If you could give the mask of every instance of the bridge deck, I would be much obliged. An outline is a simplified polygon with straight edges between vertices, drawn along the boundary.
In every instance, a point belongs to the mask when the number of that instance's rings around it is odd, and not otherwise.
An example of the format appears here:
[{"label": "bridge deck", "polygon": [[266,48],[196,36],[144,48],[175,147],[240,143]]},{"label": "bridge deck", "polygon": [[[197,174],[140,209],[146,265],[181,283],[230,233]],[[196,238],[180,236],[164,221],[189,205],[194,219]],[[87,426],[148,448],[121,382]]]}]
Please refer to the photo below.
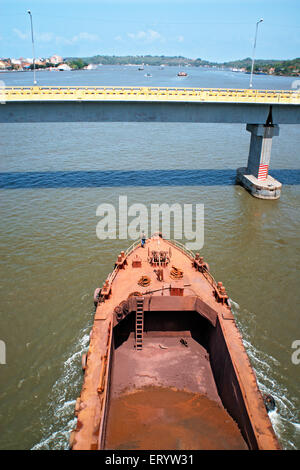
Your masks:
[{"label": "bridge deck", "polygon": [[182,102],[231,103],[276,104],[300,104],[300,94],[298,90],[265,90],[243,89],[201,88],[183,88],[141,87],[99,87],[77,86],[41,86],[43,87],[35,86],[32,87],[24,86],[22,87],[8,87],[0,88],[0,102],[9,102],[38,101],[40,102],[55,101],[63,102],[64,101],[107,101],[128,102],[132,101],[139,102]]}]

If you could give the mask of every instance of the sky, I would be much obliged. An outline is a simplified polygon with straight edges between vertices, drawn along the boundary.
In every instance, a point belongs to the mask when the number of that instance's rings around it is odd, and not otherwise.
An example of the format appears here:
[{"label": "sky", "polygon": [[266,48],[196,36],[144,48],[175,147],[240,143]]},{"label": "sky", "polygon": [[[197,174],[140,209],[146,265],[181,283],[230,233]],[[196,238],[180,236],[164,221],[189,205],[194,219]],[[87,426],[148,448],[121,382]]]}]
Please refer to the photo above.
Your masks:
[{"label": "sky", "polygon": [[300,56],[300,0],[61,0],[0,0],[0,57],[31,58],[32,54],[30,20],[27,10],[32,12],[36,57],[47,57],[56,54],[66,57],[84,57],[96,55],[149,55],[181,56],[221,62],[252,56],[256,22],[261,18],[265,20],[259,24],[256,52],[256,58],[265,59],[292,59]]}]

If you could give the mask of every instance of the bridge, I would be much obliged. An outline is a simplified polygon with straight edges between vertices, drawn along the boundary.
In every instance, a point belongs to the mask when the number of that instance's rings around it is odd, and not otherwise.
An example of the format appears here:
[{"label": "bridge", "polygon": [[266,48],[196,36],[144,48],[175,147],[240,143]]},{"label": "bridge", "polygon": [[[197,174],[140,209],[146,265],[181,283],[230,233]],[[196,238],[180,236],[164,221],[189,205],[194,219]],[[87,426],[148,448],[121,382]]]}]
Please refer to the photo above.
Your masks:
[{"label": "bridge", "polygon": [[282,185],[268,174],[271,153],[272,137],[279,135],[279,124],[300,124],[300,90],[264,90],[207,88],[139,87],[97,87],[83,86],[27,87],[7,87],[0,89],[0,123],[65,122],[164,122],[207,123],[245,123],[251,135],[250,148],[247,167],[237,169],[237,181],[249,190],[252,195],[264,199],[275,199],[280,197]]}]

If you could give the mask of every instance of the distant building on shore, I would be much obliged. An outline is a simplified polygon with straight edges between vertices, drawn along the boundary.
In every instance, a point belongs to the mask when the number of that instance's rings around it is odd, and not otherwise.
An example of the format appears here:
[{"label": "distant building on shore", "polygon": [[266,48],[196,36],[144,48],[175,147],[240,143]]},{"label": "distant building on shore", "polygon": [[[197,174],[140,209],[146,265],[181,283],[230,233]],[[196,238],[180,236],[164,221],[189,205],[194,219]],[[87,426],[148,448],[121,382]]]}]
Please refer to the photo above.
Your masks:
[{"label": "distant building on shore", "polygon": [[63,62],[63,58],[62,57],[57,55],[54,55],[50,57],[49,62],[55,65],[59,64]]},{"label": "distant building on shore", "polygon": [[56,69],[60,71],[68,71],[72,70],[70,66],[64,63],[59,63],[61,64],[57,65]]},{"label": "distant building on shore", "polygon": [[97,69],[97,65],[93,64],[91,64],[87,65],[86,67],[83,67],[87,70],[93,70]]},{"label": "distant building on shore", "polygon": [[31,65],[33,64],[29,62],[22,62],[22,68],[26,70],[29,69],[30,69]]}]

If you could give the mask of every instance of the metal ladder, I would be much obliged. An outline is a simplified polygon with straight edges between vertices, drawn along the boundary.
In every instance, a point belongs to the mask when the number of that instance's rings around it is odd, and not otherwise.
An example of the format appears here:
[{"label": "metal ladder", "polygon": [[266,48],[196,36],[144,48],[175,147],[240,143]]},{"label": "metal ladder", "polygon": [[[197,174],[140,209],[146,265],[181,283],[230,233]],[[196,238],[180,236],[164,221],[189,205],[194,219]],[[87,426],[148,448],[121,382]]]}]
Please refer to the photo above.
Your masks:
[{"label": "metal ladder", "polygon": [[144,319],[144,310],[143,306],[144,298],[140,297],[137,298],[136,320],[135,341],[135,346],[136,350],[142,350],[143,344],[143,339]]}]

